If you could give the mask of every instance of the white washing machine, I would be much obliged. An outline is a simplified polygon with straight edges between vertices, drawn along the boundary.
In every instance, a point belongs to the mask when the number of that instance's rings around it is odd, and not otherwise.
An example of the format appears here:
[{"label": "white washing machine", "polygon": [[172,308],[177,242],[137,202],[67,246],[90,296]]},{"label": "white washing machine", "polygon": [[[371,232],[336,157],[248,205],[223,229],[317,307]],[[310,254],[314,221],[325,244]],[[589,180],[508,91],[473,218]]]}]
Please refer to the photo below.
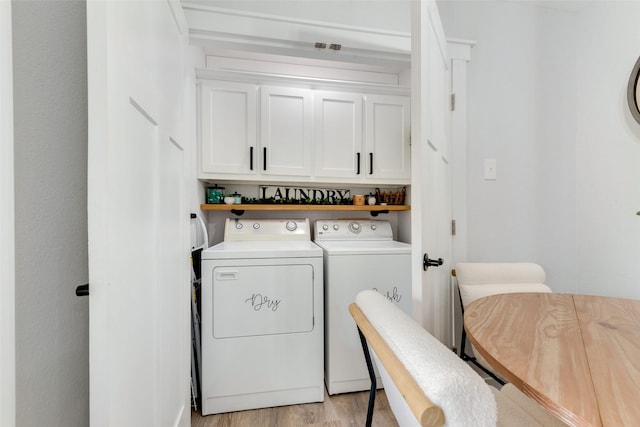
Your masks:
[{"label": "white washing machine", "polygon": [[[329,395],[333,394],[366,390],[370,389],[370,381],[355,323],[348,311],[348,307],[361,290],[370,289],[377,290],[410,314],[412,305],[410,272],[411,256],[411,244],[394,241],[391,225],[388,221],[368,220],[316,220],[314,231],[314,242],[324,250],[325,301],[325,381]],[[378,386],[383,385],[378,378]]]},{"label": "white washing machine", "polygon": [[224,242],[202,251],[201,325],[202,366],[201,370],[202,408],[203,415],[265,407],[324,401],[323,369],[323,251],[311,241],[310,225],[308,219],[275,220],[271,219],[226,219]]}]

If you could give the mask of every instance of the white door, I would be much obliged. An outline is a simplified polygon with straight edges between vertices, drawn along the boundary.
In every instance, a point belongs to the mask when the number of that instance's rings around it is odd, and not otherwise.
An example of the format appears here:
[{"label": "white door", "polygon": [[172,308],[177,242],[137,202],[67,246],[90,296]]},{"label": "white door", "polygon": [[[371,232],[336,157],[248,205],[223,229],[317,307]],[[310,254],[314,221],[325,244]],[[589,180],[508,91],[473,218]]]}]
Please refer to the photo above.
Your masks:
[{"label": "white door", "polygon": [[[435,2],[430,0],[412,2],[412,156],[412,213],[413,273],[414,317],[422,323],[424,327],[445,344],[450,345],[451,329],[450,271],[451,247],[451,165],[449,89],[448,59],[446,53],[446,42]],[[443,265],[429,267],[425,272],[422,267],[425,253],[432,260],[443,259]]]},{"label": "white door", "polygon": [[87,9],[89,136],[88,187],[90,310],[90,426],[187,426],[190,422],[190,408],[189,243],[188,233],[189,217],[185,201],[185,172],[184,131],[181,124],[184,77],[183,60],[185,37],[180,8],[170,1],[88,1]]}]

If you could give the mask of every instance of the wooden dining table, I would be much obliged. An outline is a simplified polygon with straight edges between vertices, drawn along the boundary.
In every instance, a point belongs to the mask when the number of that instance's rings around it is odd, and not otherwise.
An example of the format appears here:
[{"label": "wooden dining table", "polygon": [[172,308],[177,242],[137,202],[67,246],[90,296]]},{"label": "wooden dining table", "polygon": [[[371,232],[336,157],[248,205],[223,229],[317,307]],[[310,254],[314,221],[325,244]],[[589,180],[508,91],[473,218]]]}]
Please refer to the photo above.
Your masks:
[{"label": "wooden dining table", "polygon": [[468,337],[475,348],[500,375],[543,406],[568,425],[608,427],[640,426],[640,301],[610,297],[549,293],[521,293],[496,295],[479,299],[465,308],[464,323]]}]

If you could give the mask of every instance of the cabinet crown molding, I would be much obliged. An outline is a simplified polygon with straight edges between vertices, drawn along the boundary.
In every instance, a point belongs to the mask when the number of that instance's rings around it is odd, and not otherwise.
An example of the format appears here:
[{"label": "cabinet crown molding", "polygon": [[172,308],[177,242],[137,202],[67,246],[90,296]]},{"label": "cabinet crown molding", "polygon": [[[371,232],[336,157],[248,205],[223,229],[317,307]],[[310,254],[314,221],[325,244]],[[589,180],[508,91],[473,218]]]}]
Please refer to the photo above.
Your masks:
[{"label": "cabinet crown molding", "polygon": [[329,90],[346,91],[366,93],[374,93],[406,96],[410,95],[410,87],[406,86],[381,84],[332,79],[326,79],[307,77],[262,73],[246,71],[233,71],[202,69],[196,69],[196,77],[198,81],[216,80],[262,85],[264,84],[303,88],[307,88],[317,90]]},{"label": "cabinet crown molding", "polygon": [[[326,59],[375,65],[393,65],[410,63],[411,43],[411,33],[375,28],[350,26],[329,22],[251,12],[233,9],[214,7],[202,4],[185,2],[182,6],[188,23],[191,43],[206,48],[222,48],[249,51],[256,51],[284,55],[322,59]],[[342,46],[341,51],[313,49],[316,42],[336,43]]]}]

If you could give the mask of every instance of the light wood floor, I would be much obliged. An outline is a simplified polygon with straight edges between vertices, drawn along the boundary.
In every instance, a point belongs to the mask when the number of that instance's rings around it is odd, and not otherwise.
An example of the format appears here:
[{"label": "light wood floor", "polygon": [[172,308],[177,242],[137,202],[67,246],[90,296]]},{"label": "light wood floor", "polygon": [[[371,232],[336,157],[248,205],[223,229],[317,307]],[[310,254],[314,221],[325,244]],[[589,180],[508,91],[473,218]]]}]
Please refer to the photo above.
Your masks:
[{"label": "light wood floor", "polygon": [[[202,416],[200,412],[192,411],[191,427],[197,427],[352,427],[361,427],[365,425],[369,392],[348,393],[330,396],[325,392],[325,398],[324,402],[252,410],[230,413]],[[377,427],[397,427],[398,425],[390,409],[384,390],[378,390],[376,397],[372,426]]]}]

